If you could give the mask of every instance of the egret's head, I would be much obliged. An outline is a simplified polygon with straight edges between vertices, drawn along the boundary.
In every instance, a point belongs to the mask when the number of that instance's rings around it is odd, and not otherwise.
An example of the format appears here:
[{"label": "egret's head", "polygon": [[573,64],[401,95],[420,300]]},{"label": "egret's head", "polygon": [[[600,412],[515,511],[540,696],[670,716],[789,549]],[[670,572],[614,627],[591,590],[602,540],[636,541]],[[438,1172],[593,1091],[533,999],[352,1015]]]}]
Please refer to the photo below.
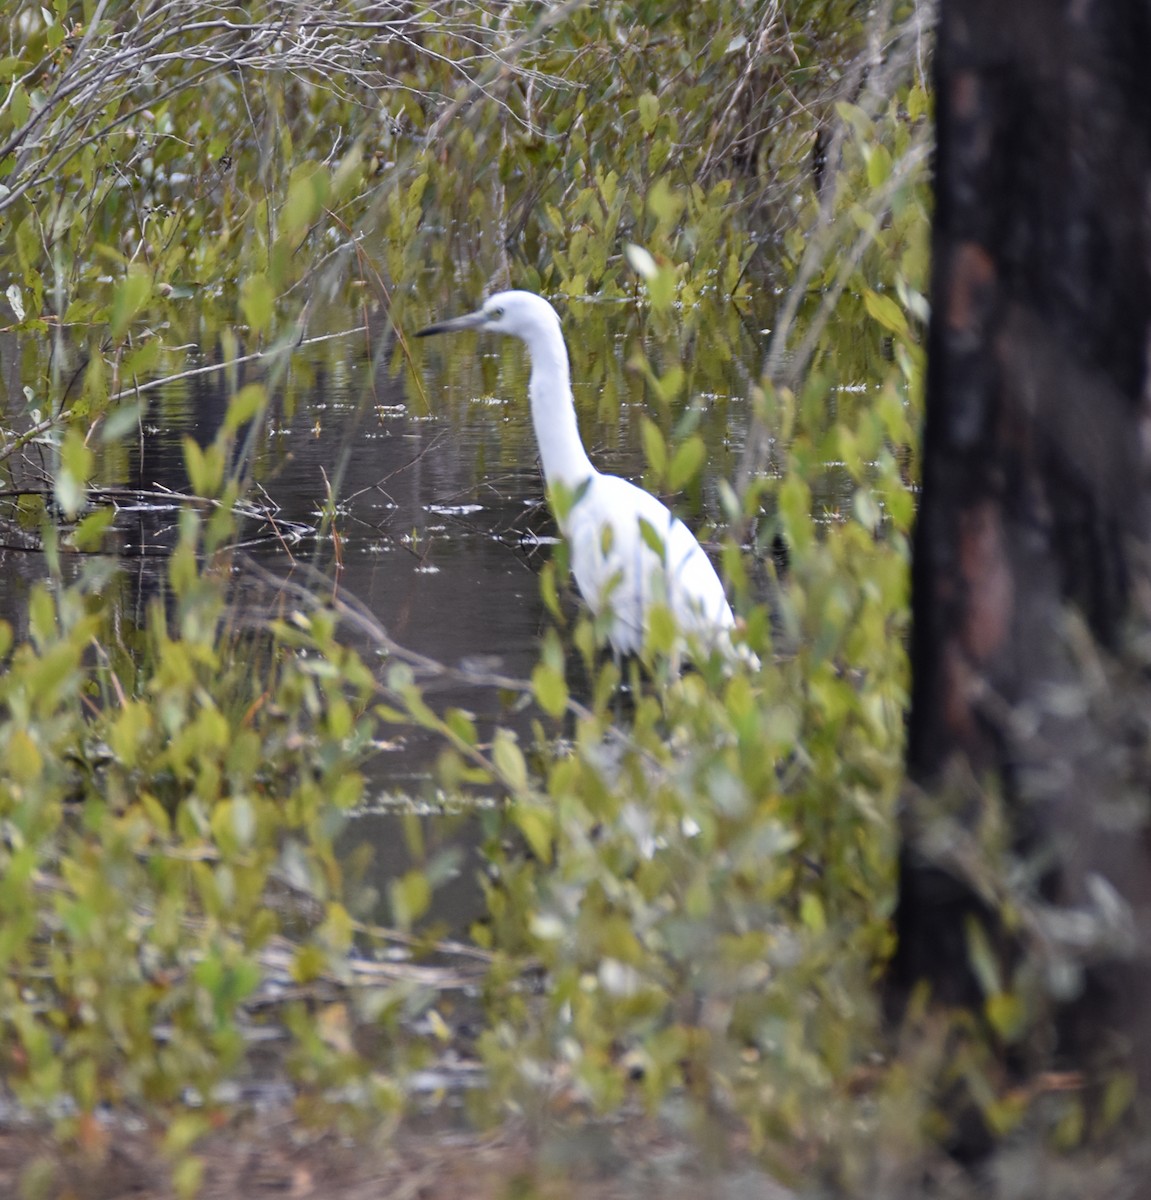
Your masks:
[{"label": "egret's head", "polygon": [[480,309],[470,314],[434,324],[418,331],[415,336],[420,337],[468,329],[509,334],[530,342],[535,338],[553,331],[560,333],[559,318],[552,306],[540,296],[524,291],[515,290],[498,293],[488,298]]}]

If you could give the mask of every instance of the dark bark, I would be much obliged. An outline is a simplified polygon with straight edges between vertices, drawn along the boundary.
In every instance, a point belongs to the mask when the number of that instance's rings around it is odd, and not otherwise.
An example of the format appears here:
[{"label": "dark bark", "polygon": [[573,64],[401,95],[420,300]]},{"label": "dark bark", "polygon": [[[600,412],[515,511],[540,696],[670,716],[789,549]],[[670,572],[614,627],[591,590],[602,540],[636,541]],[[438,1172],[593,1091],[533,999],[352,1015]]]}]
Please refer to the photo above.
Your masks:
[{"label": "dark bark", "polygon": [[[1143,0],[943,0],[936,55],[938,144],[923,496],[914,543],[912,672],[908,767],[917,791],[906,805],[894,980],[900,993],[925,980],[938,1000],[979,1010],[986,993],[970,969],[970,922],[977,919],[989,933],[1006,980],[1027,965],[1033,979],[1062,981],[1061,988],[1037,987],[1029,1002],[1056,1020],[1062,1061],[1086,1070],[1129,1054],[1146,1088],[1151,1081],[1151,857],[1147,835],[1151,773],[1151,570],[1148,554],[1151,472],[1151,6]],[[1008,897],[1018,917],[1009,935],[1001,913]]]}]

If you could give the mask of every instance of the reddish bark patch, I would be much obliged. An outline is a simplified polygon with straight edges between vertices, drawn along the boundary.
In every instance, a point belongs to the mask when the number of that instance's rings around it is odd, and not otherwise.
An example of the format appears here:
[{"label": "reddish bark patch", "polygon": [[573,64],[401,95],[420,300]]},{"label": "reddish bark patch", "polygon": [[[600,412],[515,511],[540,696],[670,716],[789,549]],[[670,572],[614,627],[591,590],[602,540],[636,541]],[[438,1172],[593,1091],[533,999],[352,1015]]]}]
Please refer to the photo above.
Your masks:
[{"label": "reddish bark patch", "polygon": [[960,515],[959,538],[959,563],[966,594],[961,636],[964,649],[974,662],[980,664],[987,662],[1003,649],[1009,637],[1014,604],[1015,590],[1007,555],[1001,515],[997,505],[989,500],[965,510]]},{"label": "reddish bark patch", "polygon": [[950,284],[947,307],[947,325],[953,333],[974,333],[980,315],[986,307],[991,287],[997,275],[993,259],[984,247],[972,240],[957,244],[951,257]]}]

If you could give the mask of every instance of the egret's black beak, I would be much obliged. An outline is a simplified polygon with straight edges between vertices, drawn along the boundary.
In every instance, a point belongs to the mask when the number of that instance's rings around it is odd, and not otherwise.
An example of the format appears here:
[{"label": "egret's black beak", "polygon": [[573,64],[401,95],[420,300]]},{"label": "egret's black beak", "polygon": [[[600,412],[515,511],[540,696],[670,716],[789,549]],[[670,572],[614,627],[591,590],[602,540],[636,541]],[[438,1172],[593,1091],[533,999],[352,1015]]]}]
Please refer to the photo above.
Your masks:
[{"label": "egret's black beak", "polygon": [[486,315],[482,309],[475,312],[462,316],[433,324],[418,331],[413,336],[422,337],[480,327],[486,321]]}]

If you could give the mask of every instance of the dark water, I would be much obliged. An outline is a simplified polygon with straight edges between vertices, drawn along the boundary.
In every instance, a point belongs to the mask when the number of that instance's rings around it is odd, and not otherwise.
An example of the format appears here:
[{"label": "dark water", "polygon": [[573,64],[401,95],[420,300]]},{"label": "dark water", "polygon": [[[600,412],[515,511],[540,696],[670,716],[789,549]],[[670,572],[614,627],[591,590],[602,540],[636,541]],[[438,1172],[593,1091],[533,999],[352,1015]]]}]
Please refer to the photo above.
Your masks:
[{"label": "dark water", "polygon": [[[275,505],[275,523],[245,521],[240,532],[252,562],[267,573],[322,594],[333,589],[359,602],[400,644],[445,664],[527,678],[536,662],[539,637],[550,621],[540,598],[536,573],[552,552],[555,530],[544,501],[526,400],[527,362],[522,346],[509,340],[461,335],[421,344],[409,360],[381,325],[368,340],[362,331],[301,347],[283,377],[268,377],[274,396],[271,414],[250,452],[257,495]],[[761,351],[754,331],[736,313],[711,363],[696,352],[684,393],[664,408],[628,361],[642,345],[658,375],[675,359],[644,333],[627,306],[588,306],[577,313],[573,376],[584,439],[598,466],[642,481],[640,416],[649,412],[670,432],[686,419],[704,434],[711,452],[704,481],[675,505],[693,526],[718,517],[714,481],[734,470],[747,419],[748,376]],[[120,510],[104,564],[112,567],[126,612],[141,620],[146,598],[162,588],[167,554],[175,539],[179,505],[161,493],[188,491],[182,438],[211,443],[235,388],[264,375],[259,363],[185,377],[151,392],[140,432],[104,455],[97,481]],[[409,859],[394,808],[415,805],[434,815],[438,804],[432,768],[437,747],[418,732],[403,731],[371,763],[371,801],[354,824],[351,842],[368,841],[376,853],[370,880],[380,892]],[[28,591],[48,570],[33,536],[25,537],[9,499],[0,574],[0,612],[20,630]],[[0,342],[0,378],[8,428],[26,421],[23,379],[44,377],[42,354],[6,335]],[[491,688],[435,680],[425,690],[437,707],[458,706],[475,714],[482,734],[498,720],[515,724]],[[466,858],[456,884],[442,890],[441,911],[452,926],[464,925],[476,896]],[[52,464],[47,450],[35,450],[13,465],[13,488],[44,488]],[[445,824],[426,816],[426,837],[466,849],[475,833],[457,819]],[[183,371],[213,362],[209,350],[176,364]],[[329,487],[338,502],[334,524],[321,520]],[[377,649],[362,637],[357,647],[372,661]]]}]

